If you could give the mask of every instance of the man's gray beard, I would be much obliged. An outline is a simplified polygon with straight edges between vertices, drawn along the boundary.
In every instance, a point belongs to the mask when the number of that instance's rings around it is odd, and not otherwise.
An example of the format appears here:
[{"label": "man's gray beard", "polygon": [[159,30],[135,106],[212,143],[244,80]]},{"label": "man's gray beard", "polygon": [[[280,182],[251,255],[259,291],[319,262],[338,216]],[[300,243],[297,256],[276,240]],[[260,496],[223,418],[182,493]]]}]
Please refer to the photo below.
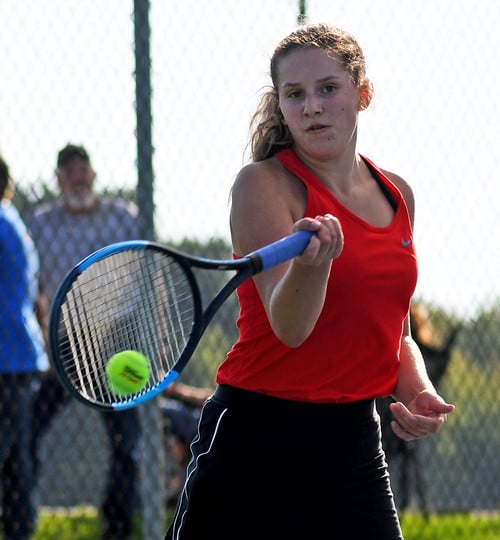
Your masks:
[{"label": "man's gray beard", "polygon": [[89,193],[86,195],[82,195],[66,196],[65,201],[66,205],[72,210],[81,212],[82,211],[91,210],[95,205],[97,200],[97,196],[93,193]]}]

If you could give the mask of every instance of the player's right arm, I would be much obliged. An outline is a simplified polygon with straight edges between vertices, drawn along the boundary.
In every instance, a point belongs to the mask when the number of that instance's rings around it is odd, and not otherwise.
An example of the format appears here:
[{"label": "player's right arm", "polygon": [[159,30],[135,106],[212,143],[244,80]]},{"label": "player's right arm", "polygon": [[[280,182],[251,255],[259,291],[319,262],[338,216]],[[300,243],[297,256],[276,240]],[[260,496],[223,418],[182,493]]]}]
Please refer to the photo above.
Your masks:
[{"label": "player's right arm", "polygon": [[342,230],[339,221],[331,215],[318,216],[314,219],[303,217],[307,202],[307,194],[303,183],[287,172],[275,159],[249,164],[239,174],[232,189],[231,230],[234,253],[241,256],[298,230],[308,230],[316,232],[303,255],[258,275],[254,279],[273,331],[282,342],[291,347],[298,347],[311,333],[322,310],[332,260],[340,254],[343,244]]}]

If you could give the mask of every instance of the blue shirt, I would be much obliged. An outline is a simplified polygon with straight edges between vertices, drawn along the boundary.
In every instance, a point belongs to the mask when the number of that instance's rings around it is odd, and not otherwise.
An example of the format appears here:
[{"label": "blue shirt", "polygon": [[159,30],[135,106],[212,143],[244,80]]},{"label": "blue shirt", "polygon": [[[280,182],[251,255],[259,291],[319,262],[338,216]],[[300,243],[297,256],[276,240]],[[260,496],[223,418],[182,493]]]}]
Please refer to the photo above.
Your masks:
[{"label": "blue shirt", "polygon": [[38,290],[38,280],[39,260],[35,246],[16,208],[7,201],[1,201],[0,206],[0,373],[27,373],[48,369],[48,362],[42,332],[35,314],[35,302]]}]

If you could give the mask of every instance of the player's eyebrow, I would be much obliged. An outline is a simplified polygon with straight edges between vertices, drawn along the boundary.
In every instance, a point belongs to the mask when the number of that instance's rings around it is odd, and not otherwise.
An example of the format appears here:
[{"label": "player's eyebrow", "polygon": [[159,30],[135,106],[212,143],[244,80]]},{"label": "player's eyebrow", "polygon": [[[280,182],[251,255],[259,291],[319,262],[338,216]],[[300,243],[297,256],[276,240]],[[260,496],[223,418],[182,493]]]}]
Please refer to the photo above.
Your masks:
[{"label": "player's eyebrow", "polygon": [[[339,75],[332,74],[321,78],[317,80],[316,79],[316,83],[324,83],[330,81],[341,79],[342,77]],[[283,88],[294,87],[299,86],[303,83],[296,82],[286,81],[279,85]]]}]

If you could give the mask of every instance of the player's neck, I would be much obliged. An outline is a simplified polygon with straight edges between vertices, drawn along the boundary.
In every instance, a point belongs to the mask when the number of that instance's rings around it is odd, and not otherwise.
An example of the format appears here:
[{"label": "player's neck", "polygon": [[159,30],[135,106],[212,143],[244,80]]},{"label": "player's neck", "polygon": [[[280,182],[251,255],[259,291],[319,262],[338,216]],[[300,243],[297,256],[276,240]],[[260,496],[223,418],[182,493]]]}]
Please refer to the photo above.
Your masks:
[{"label": "player's neck", "polygon": [[308,167],[315,175],[328,189],[334,193],[342,193],[347,194],[359,184],[362,179],[362,170],[364,166],[361,158],[357,154],[350,152],[334,158],[326,160],[307,158],[309,157],[301,158]]}]

